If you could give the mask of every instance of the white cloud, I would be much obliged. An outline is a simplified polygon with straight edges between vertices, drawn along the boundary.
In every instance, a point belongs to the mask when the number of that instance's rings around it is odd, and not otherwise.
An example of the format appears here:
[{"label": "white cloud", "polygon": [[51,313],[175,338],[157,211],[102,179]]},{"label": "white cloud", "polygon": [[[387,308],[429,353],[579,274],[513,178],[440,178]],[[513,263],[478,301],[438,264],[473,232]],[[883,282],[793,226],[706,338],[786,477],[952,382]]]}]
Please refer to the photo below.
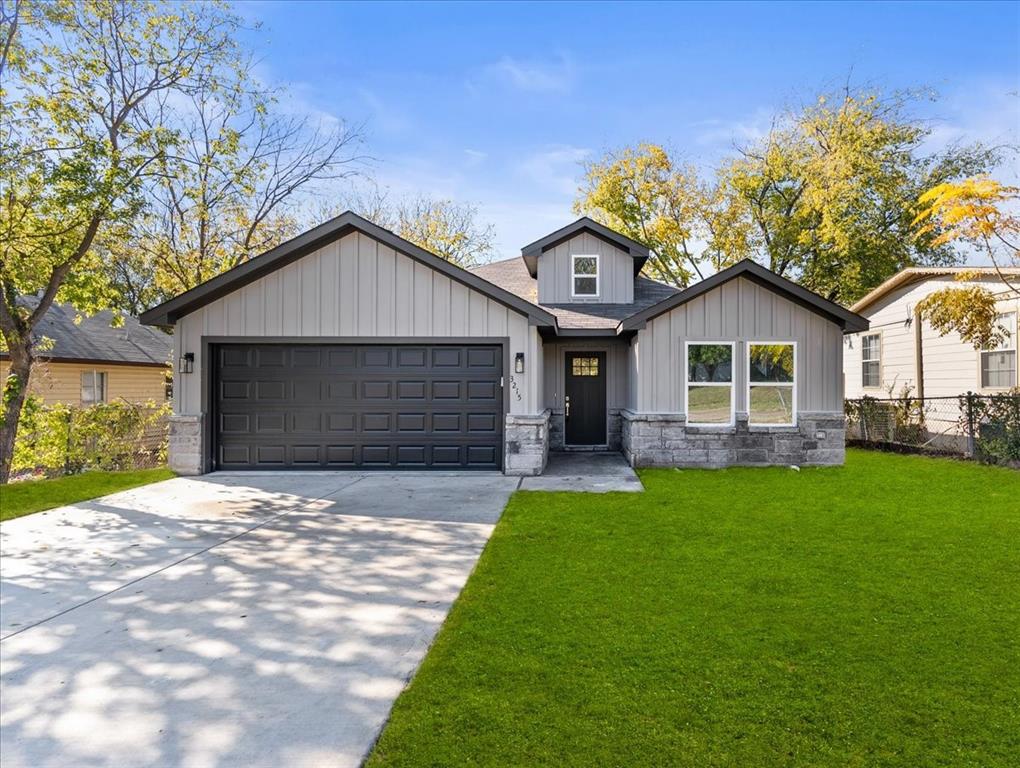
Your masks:
[{"label": "white cloud", "polygon": [[544,191],[553,192],[563,196],[572,196],[576,192],[578,180],[581,174],[581,164],[591,153],[591,149],[566,145],[554,145],[532,153],[520,162],[517,168],[517,173],[525,177],[532,185]]},{"label": "white cloud", "polygon": [[526,60],[505,56],[495,63],[485,68],[483,75],[483,80],[493,80],[517,90],[529,92],[551,92],[562,93],[571,90],[576,78],[576,68],[571,57],[564,52],[551,60]]},{"label": "white cloud", "polygon": [[480,165],[488,158],[488,154],[482,151],[469,148],[465,148],[463,152],[466,158],[466,163],[468,167],[474,167]]},{"label": "white cloud", "polygon": [[694,132],[694,144],[711,148],[728,149],[734,146],[754,143],[767,136],[776,113],[774,109],[759,107],[745,116],[734,118],[717,118],[701,120],[691,124],[691,128]]}]

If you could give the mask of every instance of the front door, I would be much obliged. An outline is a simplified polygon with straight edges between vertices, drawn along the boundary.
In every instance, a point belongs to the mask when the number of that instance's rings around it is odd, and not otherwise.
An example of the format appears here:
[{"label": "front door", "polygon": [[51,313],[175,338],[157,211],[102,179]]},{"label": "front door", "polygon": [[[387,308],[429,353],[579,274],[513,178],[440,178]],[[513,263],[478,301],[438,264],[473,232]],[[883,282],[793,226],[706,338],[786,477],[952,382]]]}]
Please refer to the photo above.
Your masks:
[{"label": "front door", "polygon": [[606,389],[605,352],[566,352],[565,401],[565,442],[568,446],[603,445],[607,443],[606,424]]}]

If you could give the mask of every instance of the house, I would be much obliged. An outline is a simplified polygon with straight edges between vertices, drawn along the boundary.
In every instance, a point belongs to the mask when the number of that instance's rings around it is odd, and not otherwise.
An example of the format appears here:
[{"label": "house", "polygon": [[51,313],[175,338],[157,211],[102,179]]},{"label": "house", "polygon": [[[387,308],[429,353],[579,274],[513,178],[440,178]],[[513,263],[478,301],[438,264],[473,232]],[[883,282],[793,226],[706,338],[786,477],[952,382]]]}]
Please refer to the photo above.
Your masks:
[{"label": "house", "polygon": [[[41,319],[35,330],[36,340],[51,340],[38,353],[30,384],[30,392],[49,405],[60,403],[75,406],[85,406],[119,400],[137,404],[150,402],[165,403],[169,392],[171,337],[160,330],[142,325],[137,318],[126,316],[119,327],[114,327],[114,314],[108,310],[84,317],[71,305],[54,303]],[[10,368],[9,355],[0,351],[0,380],[5,380]],[[23,300],[33,307],[37,299],[29,297]]]},{"label": "house", "polygon": [[[852,310],[871,321],[867,331],[848,334],[844,340],[845,391],[848,398],[897,396],[908,391],[914,396],[928,398],[955,397],[968,392],[987,394],[1005,391],[1020,385],[1017,366],[1017,319],[1020,312],[1020,299],[1004,283],[994,268],[937,268],[907,268],[882,283],[852,306]],[[918,321],[915,311],[921,299],[945,287],[983,286],[998,297],[997,306],[999,323],[1009,331],[1009,338],[995,349],[981,350],[962,340],[956,332],[942,336],[925,321]],[[1020,268],[1010,268],[1003,271],[1020,281]],[[956,279],[962,273],[974,273],[965,281]]]},{"label": "house", "polygon": [[550,449],[621,450],[634,466],[723,466],[731,464],[840,463],[843,459],[842,335],[867,329],[864,319],[747,260],[679,292],[640,275],[649,254],[646,247],[585,217],[523,248],[520,257],[465,271],[349,211],[141,315],[143,323],[174,327],[176,373],[170,443],[170,466],[185,474],[220,469],[307,468],[486,469],[521,475],[542,473]]}]

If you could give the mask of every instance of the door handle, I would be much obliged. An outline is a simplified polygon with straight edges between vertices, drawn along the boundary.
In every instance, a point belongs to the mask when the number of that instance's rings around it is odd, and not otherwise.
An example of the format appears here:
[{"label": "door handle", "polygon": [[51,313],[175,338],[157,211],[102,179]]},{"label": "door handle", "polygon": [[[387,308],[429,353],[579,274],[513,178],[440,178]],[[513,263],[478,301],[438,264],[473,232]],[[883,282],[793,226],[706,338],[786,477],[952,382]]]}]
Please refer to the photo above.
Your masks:
[{"label": "door handle", "polygon": [[565,418],[569,418],[570,414],[570,397],[565,395]]}]

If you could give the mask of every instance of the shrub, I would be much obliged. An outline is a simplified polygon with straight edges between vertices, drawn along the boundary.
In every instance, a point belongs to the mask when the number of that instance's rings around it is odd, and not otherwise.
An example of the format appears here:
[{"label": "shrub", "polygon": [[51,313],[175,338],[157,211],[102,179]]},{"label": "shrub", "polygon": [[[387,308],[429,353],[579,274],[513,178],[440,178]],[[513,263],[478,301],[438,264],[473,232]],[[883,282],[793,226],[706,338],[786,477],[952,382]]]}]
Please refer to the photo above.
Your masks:
[{"label": "shrub", "polygon": [[74,407],[63,404],[44,407],[38,397],[28,396],[22,414],[12,462],[12,472],[41,472],[47,474],[75,473],[90,469],[113,470],[155,465],[165,462],[169,405],[150,403],[139,405],[119,401],[84,407]]}]

